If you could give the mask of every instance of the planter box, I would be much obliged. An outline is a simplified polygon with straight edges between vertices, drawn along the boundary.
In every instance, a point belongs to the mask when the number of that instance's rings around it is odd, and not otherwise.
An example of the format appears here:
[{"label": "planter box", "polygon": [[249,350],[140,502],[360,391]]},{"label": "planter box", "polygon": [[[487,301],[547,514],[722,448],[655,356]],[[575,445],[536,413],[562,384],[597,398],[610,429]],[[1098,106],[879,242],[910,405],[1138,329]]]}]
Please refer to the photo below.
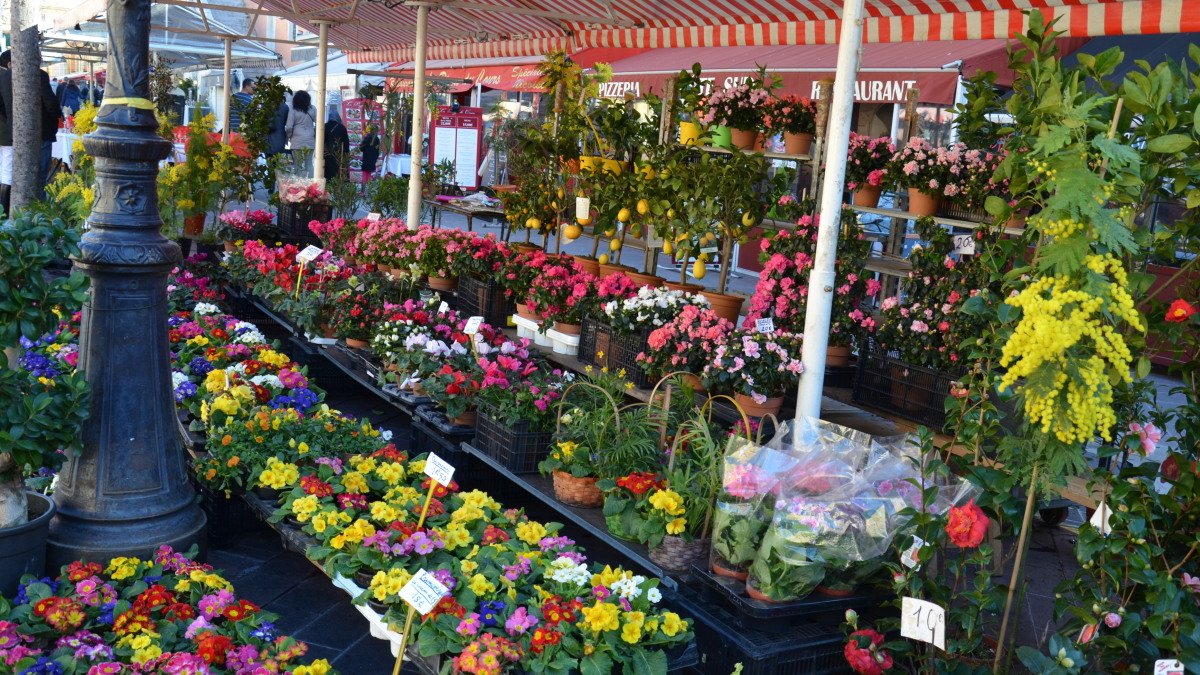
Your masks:
[{"label": "planter box", "polygon": [[514,426],[510,427],[490,417],[486,408],[480,408],[479,413],[474,446],[497,461],[514,474],[527,474],[536,473],[538,463],[547,456],[553,437],[551,432],[529,431],[529,422],[523,421]]},{"label": "planter box", "polygon": [[945,399],[949,396],[950,383],[961,376],[961,372],[945,373],[922,366],[907,363],[885,353],[871,341],[859,356],[859,371],[856,379],[852,400],[927,426],[935,430],[942,430],[946,420]]},{"label": "planter box", "polygon": [[332,219],[332,207],[327,204],[307,204],[281,203],[278,208],[277,215],[277,226],[284,238],[293,242],[320,245],[320,241],[308,228],[309,223],[314,220],[326,222]]},{"label": "planter box", "polygon": [[580,339],[577,357],[583,364],[604,367],[609,366],[612,333],[608,325],[589,316],[582,320]]},{"label": "planter box", "polygon": [[482,316],[487,324],[501,328],[506,326],[509,316],[515,312],[515,304],[506,297],[502,288],[493,280],[483,281],[470,276],[459,277],[459,284],[456,294],[459,313],[468,316]]},{"label": "planter box", "polygon": [[611,352],[609,363],[610,368],[625,369],[625,378],[639,388],[648,389],[657,382],[646,373],[643,367],[637,360],[638,354],[648,350],[647,342],[650,330],[631,335],[613,335],[610,340]]},{"label": "planter box", "polygon": [[551,329],[546,334],[552,342],[552,349],[554,353],[569,356],[573,356],[577,355],[579,350],[580,336],[565,334],[555,330]]},{"label": "planter box", "polygon": [[510,319],[512,323],[516,328],[517,332],[519,338],[535,341],[540,332],[541,324],[513,313]]}]

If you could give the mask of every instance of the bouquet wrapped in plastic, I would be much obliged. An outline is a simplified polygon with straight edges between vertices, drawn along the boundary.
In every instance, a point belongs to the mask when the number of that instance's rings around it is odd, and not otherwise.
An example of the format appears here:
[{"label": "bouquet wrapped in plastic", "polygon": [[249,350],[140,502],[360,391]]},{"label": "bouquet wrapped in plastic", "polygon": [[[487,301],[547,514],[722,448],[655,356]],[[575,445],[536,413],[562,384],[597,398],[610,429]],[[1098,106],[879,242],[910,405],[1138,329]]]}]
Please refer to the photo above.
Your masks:
[{"label": "bouquet wrapped in plastic", "polygon": [[879,569],[898,532],[909,520],[903,512],[909,508],[941,513],[972,495],[972,486],[957,479],[941,487],[936,503],[922,504],[920,461],[908,436],[874,439],[866,434],[818,420],[800,419],[771,440],[778,452],[795,459],[786,471],[776,476],[770,522],[762,524],[765,531],[749,572],[747,591],[756,598],[779,602],[799,599],[819,588],[828,594],[848,594]]}]

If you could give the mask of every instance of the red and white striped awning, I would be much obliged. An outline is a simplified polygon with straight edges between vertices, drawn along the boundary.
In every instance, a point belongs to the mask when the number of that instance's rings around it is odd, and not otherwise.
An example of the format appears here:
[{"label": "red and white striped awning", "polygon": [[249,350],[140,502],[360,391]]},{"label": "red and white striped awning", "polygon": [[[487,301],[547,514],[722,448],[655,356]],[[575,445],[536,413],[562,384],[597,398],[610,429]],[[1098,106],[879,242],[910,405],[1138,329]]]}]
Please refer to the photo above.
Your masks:
[{"label": "red and white striped awning", "polygon": [[[595,47],[651,49],[656,48],[836,44],[839,33],[840,2],[833,0],[431,0],[428,39],[430,59],[540,55],[555,50],[574,51]],[[936,40],[1003,39],[1023,31],[1028,24],[1024,11],[1036,9],[1058,20],[1057,28],[1077,37],[1200,31],[1200,12],[1192,0],[867,0],[863,42],[918,42]],[[330,21],[330,39],[355,62],[406,61],[413,57],[416,7],[405,3],[391,8],[376,0],[265,0],[267,9],[300,16],[315,33],[317,21]]]}]

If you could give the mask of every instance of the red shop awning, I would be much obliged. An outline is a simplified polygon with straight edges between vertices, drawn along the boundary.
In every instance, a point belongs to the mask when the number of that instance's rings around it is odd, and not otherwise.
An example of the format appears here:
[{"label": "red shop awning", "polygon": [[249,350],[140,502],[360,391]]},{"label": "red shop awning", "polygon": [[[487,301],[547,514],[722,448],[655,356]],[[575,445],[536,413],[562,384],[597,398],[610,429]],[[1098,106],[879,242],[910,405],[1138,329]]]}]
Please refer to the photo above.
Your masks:
[{"label": "red shop awning", "polygon": [[[484,88],[518,92],[541,92],[539,67],[543,57],[529,57],[524,59],[498,58],[460,59],[428,62],[426,76],[470,80],[470,83],[456,83],[448,85],[448,92],[459,93],[470,90],[477,84],[482,84]],[[397,91],[412,91],[413,80],[409,78],[397,79],[392,81]],[[397,65],[393,70],[400,73],[413,73],[413,62]]]},{"label": "red shop awning", "polygon": [[[650,91],[661,92],[667,80],[695,63],[701,63],[704,77],[711,78],[715,87],[734,86],[763,66],[782,79],[782,92],[812,97],[820,80],[832,77],[836,68],[837,44],[823,45],[738,47],[707,47],[656,49],[613,63],[614,79],[602,86],[602,95],[619,98],[629,92],[640,95]],[[1011,84],[1011,75],[1007,69],[1007,40],[926,41],[922,43],[879,43],[865,45],[855,92],[856,102],[904,103],[909,89],[918,88],[920,102],[946,105],[953,104],[960,66],[963,75],[970,76],[979,71],[996,70],[1001,84]],[[1076,48],[1083,40],[1071,40],[1064,48]]]}]

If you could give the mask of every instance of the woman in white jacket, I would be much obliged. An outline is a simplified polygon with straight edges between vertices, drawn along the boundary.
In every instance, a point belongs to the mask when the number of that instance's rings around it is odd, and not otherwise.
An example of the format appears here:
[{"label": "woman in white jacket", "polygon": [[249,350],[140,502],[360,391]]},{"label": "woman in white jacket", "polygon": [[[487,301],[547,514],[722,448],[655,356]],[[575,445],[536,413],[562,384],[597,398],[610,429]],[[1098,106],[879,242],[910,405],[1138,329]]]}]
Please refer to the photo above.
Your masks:
[{"label": "woman in white jacket", "polygon": [[304,149],[311,149],[315,147],[316,111],[312,105],[310,95],[305,91],[299,91],[294,94],[291,107],[289,108],[285,127],[285,133],[291,150]]}]

